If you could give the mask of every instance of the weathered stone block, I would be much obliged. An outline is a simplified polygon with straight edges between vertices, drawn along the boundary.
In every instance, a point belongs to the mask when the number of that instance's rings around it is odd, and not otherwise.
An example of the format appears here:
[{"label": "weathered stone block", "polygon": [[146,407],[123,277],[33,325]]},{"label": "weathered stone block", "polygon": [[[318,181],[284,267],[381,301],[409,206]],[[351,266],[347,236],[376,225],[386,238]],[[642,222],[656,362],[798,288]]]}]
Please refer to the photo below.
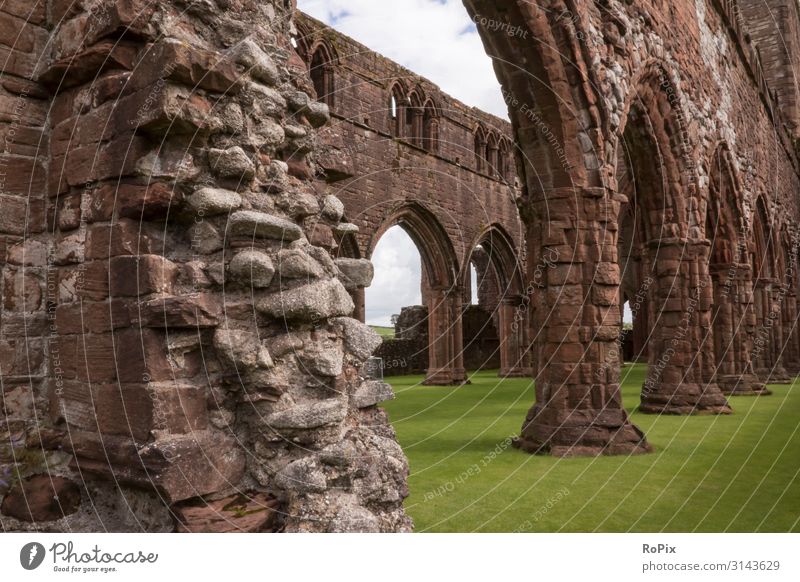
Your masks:
[{"label": "weathered stone block", "polygon": [[135,297],[155,293],[171,294],[173,285],[176,279],[178,270],[175,264],[160,255],[143,255],[139,256],[124,256],[112,258],[110,262],[110,292],[113,297]]},{"label": "weathered stone block", "polygon": [[275,273],[275,269],[271,259],[268,255],[262,252],[254,250],[246,250],[237,254],[231,261],[229,268],[229,276],[235,281],[248,286],[259,289],[269,287],[272,282]]},{"label": "weathered stone block", "polygon": [[302,235],[302,230],[298,225],[285,219],[260,212],[252,211],[237,211],[231,217],[228,224],[230,233],[235,236],[276,239],[288,242],[300,239]]},{"label": "weathered stone block", "polygon": [[349,294],[338,280],[319,281],[289,290],[283,291],[266,296],[257,300],[256,307],[259,311],[276,318],[311,320],[321,320],[329,317],[350,315],[355,307]]}]

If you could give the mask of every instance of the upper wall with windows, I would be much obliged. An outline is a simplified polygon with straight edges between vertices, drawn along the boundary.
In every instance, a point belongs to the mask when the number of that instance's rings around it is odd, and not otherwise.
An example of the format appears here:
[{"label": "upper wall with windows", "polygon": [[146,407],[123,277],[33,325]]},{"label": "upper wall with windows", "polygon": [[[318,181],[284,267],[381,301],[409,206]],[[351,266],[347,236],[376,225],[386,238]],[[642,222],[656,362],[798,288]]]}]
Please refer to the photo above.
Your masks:
[{"label": "upper wall with windows", "polygon": [[[333,115],[361,125],[411,147],[428,152],[467,169],[472,170],[492,179],[516,184],[512,127],[509,122],[464,104],[441,91],[438,86],[305,14],[298,13],[296,19],[297,35],[291,40],[294,48],[308,68],[317,98],[330,106]],[[486,136],[487,140],[478,153],[475,137],[480,134]]]},{"label": "upper wall with windows", "polygon": [[797,0],[738,0],[738,12],[734,11],[732,17],[740,19],[739,23],[756,44],[764,75],[769,86],[776,96],[787,126],[795,138],[800,138],[800,9]]}]

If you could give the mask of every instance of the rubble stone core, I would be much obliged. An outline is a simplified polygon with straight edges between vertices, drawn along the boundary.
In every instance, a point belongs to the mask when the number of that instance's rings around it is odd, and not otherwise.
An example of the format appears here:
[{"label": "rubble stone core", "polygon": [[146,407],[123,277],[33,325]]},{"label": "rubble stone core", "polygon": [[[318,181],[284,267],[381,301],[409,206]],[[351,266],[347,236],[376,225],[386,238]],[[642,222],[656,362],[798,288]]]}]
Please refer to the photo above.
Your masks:
[{"label": "rubble stone core", "polygon": [[[412,525],[402,508],[409,465],[379,404],[394,395],[386,384],[364,380],[362,365],[381,341],[377,334],[351,317],[355,306],[342,280],[361,264],[341,265],[310,239],[315,228],[341,226],[340,201],[322,192],[312,178],[315,173],[316,130],[329,121],[329,108],[306,95],[292,80],[287,64],[293,51],[289,41],[294,6],[291,2],[157,3],[144,0],[51,3],[40,15],[38,69],[7,70],[19,85],[4,90],[33,96],[26,110],[41,117],[33,183],[29,184],[27,222],[3,222],[4,243],[17,268],[4,268],[4,338],[14,324],[30,338],[27,348],[49,359],[21,380],[21,407],[6,401],[3,428],[21,441],[12,453],[26,452],[22,477],[3,491],[3,529],[194,531],[407,531]],[[29,500],[56,508],[27,507]],[[77,504],[74,483],[82,483]]]}]

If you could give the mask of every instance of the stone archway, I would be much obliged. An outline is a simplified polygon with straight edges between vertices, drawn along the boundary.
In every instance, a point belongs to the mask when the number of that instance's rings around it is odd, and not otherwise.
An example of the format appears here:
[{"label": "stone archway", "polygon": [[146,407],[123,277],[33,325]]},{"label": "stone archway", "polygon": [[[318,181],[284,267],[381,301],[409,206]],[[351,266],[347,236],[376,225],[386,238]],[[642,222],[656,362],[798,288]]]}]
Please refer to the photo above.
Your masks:
[{"label": "stone archway", "polygon": [[536,378],[536,402],[528,413],[515,445],[527,451],[566,455],[589,455],[645,452],[650,449],[642,432],[630,422],[622,404],[616,355],[620,321],[618,300],[619,272],[616,255],[618,214],[622,200],[608,184],[602,171],[603,117],[594,88],[571,70],[588,71],[581,49],[571,41],[570,22],[558,18],[567,8],[559,1],[545,8],[535,3],[463,1],[474,20],[500,22],[510,29],[530,32],[529,41],[522,43],[506,34],[496,34],[487,27],[477,27],[501,83],[518,143],[518,166],[524,179],[522,212],[526,227],[528,281],[532,284],[532,357]]},{"label": "stone archway", "polygon": [[463,302],[462,289],[457,285],[458,261],[446,232],[434,215],[422,203],[412,202],[403,204],[389,212],[381,226],[372,237],[368,250],[370,258],[382,235],[391,227],[398,226],[403,228],[415,244],[420,254],[422,265],[422,298],[428,314],[428,367],[424,383],[430,385],[444,385],[459,384],[466,381],[466,373],[463,361],[463,339],[461,315]]},{"label": "stone archway", "polygon": [[727,145],[723,143],[718,146],[712,157],[709,173],[709,196],[706,207],[705,234],[711,245],[709,267],[713,288],[712,324],[717,383],[722,391],[728,394],[764,394],[768,392],[755,374],[751,363],[752,335],[755,325],[755,315],[752,304],[752,270],[747,252],[746,233],[741,204],[741,191]]},{"label": "stone archway", "polygon": [[694,227],[688,208],[696,204],[697,189],[693,171],[685,159],[695,151],[674,110],[667,92],[678,93],[669,75],[659,64],[647,66],[633,94],[618,144],[617,181],[627,199],[624,209],[629,205],[633,210],[634,227],[632,232],[637,261],[634,274],[636,292],[645,291],[647,308],[648,373],[642,391],[640,411],[650,413],[687,414],[692,413],[730,413],[730,408],[714,380],[714,354],[709,331],[712,290],[707,266],[709,246]]},{"label": "stone archway", "polygon": [[[487,298],[485,308],[491,312],[499,339],[500,365],[499,377],[524,377],[533,375],[529,355],[530,336],[529,321],[529,302],[524,285],[522,266],[517,258],[519,254],[514,247],[513,241],[500,225],[490,225],[479,237],[472,246],[470,254],[464,262],[461,277],[463,288],[469,288],[470,265],[479,253],[486,264],[482,265],[483,277],[492,277],[493,297]],[[484,297],[479,297],[479,303],[484,304]]]},{"label": "stone archway", "polygon": [[780,282],[778,277],[775,248],[775,233],[774,222],[770,220],[765,199],[762,195],[756,201],[753,217],[753,239],[751,262],[753,266],[754,292],[753,298],[756,327],[752,361],[755,372],[763,383],[783,383],[791,380],[783,367],[781,353],[783,348],[782,325],[780,319],[782,298]]}]

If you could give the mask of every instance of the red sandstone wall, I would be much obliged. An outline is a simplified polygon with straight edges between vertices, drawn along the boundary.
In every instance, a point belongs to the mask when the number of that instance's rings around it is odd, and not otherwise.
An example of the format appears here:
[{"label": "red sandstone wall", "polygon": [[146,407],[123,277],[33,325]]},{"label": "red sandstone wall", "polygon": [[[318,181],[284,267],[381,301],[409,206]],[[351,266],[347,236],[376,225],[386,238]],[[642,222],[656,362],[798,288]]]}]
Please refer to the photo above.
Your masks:
[{"label": "red sandstone wall", "polygon": [[[332,110],[333,122],[321,135],[322,142],[332,149],[321,160],[340,175],[328,188],[344,202],[348,219],[359,226],[358,242],[361,255],[368,257],[375,246],[393,211],[404,203],[419,202],[432,212],[445,230],[458,258],[458,270],[469,269],[465,262],[477,238],[488,225],[499,224],[512,238],[517,249],[522,248],[522,226],[516,205],[518,194],[513,182],[513,151],[506,156],[508,175],[503,178],[490,176],[488,168],[477,171],[474,150],[475,129],[480,125],[498,136],[511,137],[511,127],[508,122],[466,105],[445,94],[434,84],[308,16],[300,14],[297,19],[300,40],[311,49],[323,40],[332,48],[338,61],[335,67],[335,100]],[[439,139],[434,155],[404,139],[393,138],[389,108],[391,86],[398,81],[409,91],[414,89],[434,102],[439,112]]]},{"label": "red sandstone wall", "polygon": [[771,89],[775,91],[789,127],[795,137],[800,137],[800,111],[799,107],[800,87],[800,15],[797,0],[739,0],[743,25],[758,46],[759,52]]},{"label": "red sandstone wall", "polygon": [[0,126],[0,258],[2,300],[0,304],[0,375],[2,395],[0,403],[0,481],[9,482],[22,461],[42,468],[45,458],[37,442],[39,435],[32,430],[34,409],[40,406],[44,397],[43,387],[47,371],[47,344],[48,320],[46,310],[55,291],[55,283],[46,264],[50,249],[45,231],[48,131],[48,94],[35,80],[42,65],[48,37],[44,0],[23,1],[9,0],[0,5]]}]

